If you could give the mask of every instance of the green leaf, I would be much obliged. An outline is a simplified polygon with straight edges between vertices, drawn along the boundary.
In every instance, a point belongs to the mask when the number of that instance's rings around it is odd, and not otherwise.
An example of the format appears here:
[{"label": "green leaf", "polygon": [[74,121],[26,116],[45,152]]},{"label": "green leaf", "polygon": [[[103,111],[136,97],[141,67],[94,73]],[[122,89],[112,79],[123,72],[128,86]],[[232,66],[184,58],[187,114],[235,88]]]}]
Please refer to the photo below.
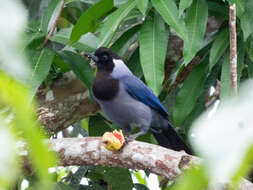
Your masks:
[{"label": "green leaf", "polygon": [[200,48],[205,34],[207,21],[208,15],[208,6],[206,2],[206,0],[194,0],[193,3],[189,9],[187,10],[185,22],[186,22],[186,26],[188,31],[188,40],[184,41],[185,45],[184,46],[183,52],[184,60],[185,64],[188,64],[194,57]]},{"label": "green leaf", "polygon": [[139,38],[140,48],[140,58],[146,82],[156,95],[158,95],[162,88],[162,84],[164,77],[164,65],[167,47],[168,42],[169,32],[165,24],[159,15],[157,14],[150,14],[142,25],[140,34]]},{"label": "green leaf", "polygon": [[102,116],[98,115],[94,115],[96,116],[90,116],[89,120],[88,125],[89,136],[101,136],[106,132],[110,132],[111,130],[110,126],[105,120]]},{"label": "green leaf", "polygon": [[32,89],[32,96],[34,95],[38,88],[47,76],[49,72],[50,68],[54,58],[55,54],[53,51],[48,48],[44,48],[41,50],[29,50],[29,53],[31,58],[32,70],[32,74],[28,82]]},{"label": "green leaf", "polygon": [[227,98],[231,95],[231,87],[230,72],[230,68],[229,55],[229,51],[227,50],[222,63],[221,81],[220,97],[221,101],[222,101]]},{"label": "green leaf", "polygon": [[145,15],[148,5],[149,0],[137,0],[136,3],[137,3],[137,7],[143,15]]},{"label": "green leaf", "polygon": [[227,48],[229,44],[229,32],[227,28],[226,28],[222,30],[218,35],[212,46],[210,51],[209,64],[210,70],[216,64]]},{"label": "green leaf", "polygon": [[136,1],[134,0],[129,0],[128,2],[123,5],[119,6],[121,7],[119,8],[111,14],[109,16],[105,22],[101,30],[101,33],[99,37],[99,43],[98,47],[103,46],[109,47],[108,46],[112,38],[118,27],[122,21],[128,14],[136,5]]},{"label": "green leaf", "polygon": [[205,58],[202,62],[191,71],[189,75],[184,82],[182,87],[179,92],[176,98],[176,103],[174,108],[173,115],[174,125],[178,126],[184,121],[187,116],[193,109],[197,100],[201,93],[203,89],[203,86],[205,81],[208,68],[208,58]]},{"label": "green leaf", "polygon": [[184,20],[179,17],[179,13],[176,5],[174,1],[172,0],[152,0],[152,3],[155,8],[162,17],[166,23],[172,27],[175,31],[183,40],[187,40],[187,31],[185,25]]},{"label": "green leaf", "polygon": [[54,12],[61,1],[59,0],[51,0],[49,5],[45,11],[42,18],[41,23],[41,30],[45,33],[47,33],[49,29],[49,24]]},{"label": "green leaf", "polygon": [[181,16],[183,14],[184,10],[190,7],[192,3],[193,0],[180,0],[179,7],[179,15]]},{"label": "green leaf", "polygon": [[253,17],[253,11],[252,13],[253,7],[253,1],[251,0],[247,0],[245,6],[245,11],[241,18],[241,26],[244,36],[244,41],[246,41],[249,36],[249,35],[253,33],[253,27],[252,23]]},{"label": "green leaf", "polygon": [[[133,188],[133,184],[130,172],[127,169],[115,167],[109,168],[110,167],[105,167],[104,177],[105,181],[107,181],[110,185],[111,190],[129,190]],[[115,180],[116,179],[118,180]]]},{"label": "green leaf", "polygon": [[241,33],[238,38],[237,49],[238,53],[237,66],[237,75],[238,85],[240,85],[240,80],[242,72],[244,65],[245,49],[245,45],[243,40],[243,36]]},{"label": "green leaf", "polygon": [[118,38],[110,48],[111,50],[115,52],[120,56],[122,57],[124,54],[129,48],[129,46],[133,43],[133,39],[137,36],[135,35],[140,29],[140,25],[136,25],[125,32]]},{"label": "green leaf", "polygon": [[[96,50],[97,48],[97,37],[91,33],[86,33],[88,34],[83,35],[78,42],[75,43],[71,46],[73,47],[80,51],[88,52],[92,52]],[[69,39],[70,37],[70,29],[62,29],[50,38],[50,40],[66,45],[68,45],[70,41]]]},{"label": "green leaf", "polygon": [[144,75],[143,74],[142,68],[140,63],[139,48],[137,48],[132,55],[127,63],[128,68],[132,71],[133,74],[139,78],[140,78]]},{"label": "green leaf", "polygon": [[102,0],[95,4],[86,11],[82,15],[78,20],[72,31],[70,39],[70,44],[72,44],[78,41],[82,35],[87,33],[88,32],[93,32],[95,29],[97,25],[97,20],[102,17],[107,13],[113,8],[113,0]]},{"label": "green leaf", "polygon": [[149,188],[142,184],[136,183],[135,182],[134,186],[136,190],[149,190]]},{"label": "green leaf", "polygon": [[70,66],[73,71],[76,75],[86,86],[86,87],[90,89],[93,83],[94,78],[94,74],[92,69],[88,61],[86,60],[81,56],[80,55],[70,51],[65,50],[61,52],[59,52],[59,54]]}]

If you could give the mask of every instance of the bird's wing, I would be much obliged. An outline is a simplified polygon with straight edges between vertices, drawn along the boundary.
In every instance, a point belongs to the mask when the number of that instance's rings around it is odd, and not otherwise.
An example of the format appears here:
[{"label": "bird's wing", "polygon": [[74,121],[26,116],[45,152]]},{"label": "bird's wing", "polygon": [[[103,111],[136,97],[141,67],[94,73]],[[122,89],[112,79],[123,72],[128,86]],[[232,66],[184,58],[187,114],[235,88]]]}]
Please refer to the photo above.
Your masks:
[{"label": "bird's wing", "polygon": [[133,75],[127,75],[129,76],[124,76],[119,78],[120,81],[123,85],[126,91],[134,98],[149,106],[153,109],[160,113],[160,114],[166,118],[168,117],[168,113],[158,99],[151,90],[151,89],[146,86],[142,81]]}]

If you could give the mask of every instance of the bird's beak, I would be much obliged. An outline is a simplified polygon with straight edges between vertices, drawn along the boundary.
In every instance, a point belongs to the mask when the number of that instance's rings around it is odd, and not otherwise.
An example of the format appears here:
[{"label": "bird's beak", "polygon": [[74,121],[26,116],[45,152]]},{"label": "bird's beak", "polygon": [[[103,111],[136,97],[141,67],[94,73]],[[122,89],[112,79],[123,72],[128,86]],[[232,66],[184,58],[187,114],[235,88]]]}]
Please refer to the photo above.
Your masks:
[{"label": "bird's beak", "polygon": [[93,53],[86,53],[83,55],[90,59],[92,59],[95,63],[98,62],[98,57],[94,55],[96,54]]}]

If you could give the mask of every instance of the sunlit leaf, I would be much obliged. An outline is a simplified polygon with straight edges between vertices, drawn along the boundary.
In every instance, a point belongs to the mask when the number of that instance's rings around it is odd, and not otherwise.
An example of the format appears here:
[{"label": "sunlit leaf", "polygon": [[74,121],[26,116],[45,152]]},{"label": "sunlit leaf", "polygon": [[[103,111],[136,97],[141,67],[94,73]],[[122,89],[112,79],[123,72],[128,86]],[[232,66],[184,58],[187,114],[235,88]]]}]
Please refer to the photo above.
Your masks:
[{"label": "sunlit leaf", "polygon": [[138,0],[136,1],[138,9],[140,10],[143,15],[145,15],[148,5],[149,0]]},{"label": "sunlit leaf", "polygon": [[54,12],[61,1],[59,0],[51,0],[50,3],[44,13],[41,21],[41,30],[45,33],[47,33],[50,28],[49,29],[49,24],[50,20],[52,17]]},{"label": "sunlit leaf", "polygon": [[82,35],[87,33],[88,32],[93,32],[95,29],[97,25],[97,20],[103,16],[113,8],[113,0],[102,0],[95,4],[86,11],[83,14],[78,20],[72,31],[70,39],[70,44],[72,44],[78,41]]},{"label": "sunlit leaf", "polygon": [[140,58],[142,67],[146,82],[156,95],[158,95],[162,88],[162,82],[164,78],[164,65],[167,47],[168,38],[169,36],[169,32],[160,16],[157,14],[150,14],[146,19],[142,26],[139,39],[140,47]]},{"label": "sunlit leaf", "polygon": [[188,32],[188,40],[184,41],[184,47],[183,51],[184,59],[185,64],[188,64],[194,57],[200,48],[203,40],[206,29],[207,20],[208,16],[208,7],[206,1],[207,0],[194,0],[190,8],[188,10],[187,8],[185,23],[186,21],[186,25]]},{"label": "sunlit leaf", "polygon": [[172,0],[152,0],[152,3],[154,7],[159,13],[167,24],[171,26],[175,31],[182,39],[187,40],[187,31],[185,25],[184,20],[179,17],[179,13],[176,5],[174,1]]},{"label": "sunlit leaf", "polygon": [[180,0],[179,7],[179,15],[181,16],[183,14],[184,10],[191,6],[193,0]]},{"label": "sunlit leaf", "polygon": [[128,2],[123,5],[111,14],[109,16],[105,22],[101,30],[101,33],[99,37],[99,47],[102,46],[108,46],[112,38],[118,27],[122,21],[128,14],[136,5],[136,1],[134,0],[129,0]]}]

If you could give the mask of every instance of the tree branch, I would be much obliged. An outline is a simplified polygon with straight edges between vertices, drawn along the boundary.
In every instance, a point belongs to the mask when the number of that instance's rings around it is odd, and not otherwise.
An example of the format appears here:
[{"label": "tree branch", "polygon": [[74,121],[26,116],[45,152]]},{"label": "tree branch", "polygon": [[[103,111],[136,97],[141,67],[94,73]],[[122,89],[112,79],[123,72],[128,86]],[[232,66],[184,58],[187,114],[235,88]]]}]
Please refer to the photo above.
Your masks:
[{"label": "tree branch", "polygon": [[[56,152],[57,152],[61,160],[63,166],[78,165],[78,166],[95,165],[101,165],[121,167],[129,169],[138,170],[144,170],[165,177],[169,180],[173,180],[181,174],[183,170],[188,168],[194,164],[200,164],[201,160],[194,156],[189,155],[182,151],[178,152],[158,146],[159,145],[150,144],[138,141],[133,141],[129,143],[125,146],[121,152],[112,152],[105,149],[102,143],[101,137],[88,137],[84,138],[70,138],[54,139],[49,141],[51,148]],[[248,190],[253,189],[253,184],[247,180],[243,179],[241,180],[238,190]],[[226,184],[222,184],[211,188],[213,190],[218,190],[222,186],[226,187]]]},{"label": "tree branch", "polygon": [[84,118],[96,113],[99,109],[98,104],[90,99],[89,94],[89,90],[84,86],[82,82],[75,77],[72,72],[65,74],[60,80],[54,81],[50,88],[42,85],[39,89],[37,93],[37,97],[39,105],[38,112],[38,119],[42,124],[45,129],[51,134],[53,134],[67,127]]},{"label": "tree branch", "polygon": [[64,7],[65,1],[66,0],[61,0],[60,8],[55,20],[52,27],[49,32],[42,45],[42,47],[45,47],[47,45],[48,41],[53,34],[55,30],[58,23],[59,19],[61,15],[61,13]]},{"label": "tree branch", "polygon": [[230,6],[229,15],[230,36],[230,63],[231,81],[231,90],[232,94],[237,95],[237,44],[236,27],[236,5],[234,4]]}]

